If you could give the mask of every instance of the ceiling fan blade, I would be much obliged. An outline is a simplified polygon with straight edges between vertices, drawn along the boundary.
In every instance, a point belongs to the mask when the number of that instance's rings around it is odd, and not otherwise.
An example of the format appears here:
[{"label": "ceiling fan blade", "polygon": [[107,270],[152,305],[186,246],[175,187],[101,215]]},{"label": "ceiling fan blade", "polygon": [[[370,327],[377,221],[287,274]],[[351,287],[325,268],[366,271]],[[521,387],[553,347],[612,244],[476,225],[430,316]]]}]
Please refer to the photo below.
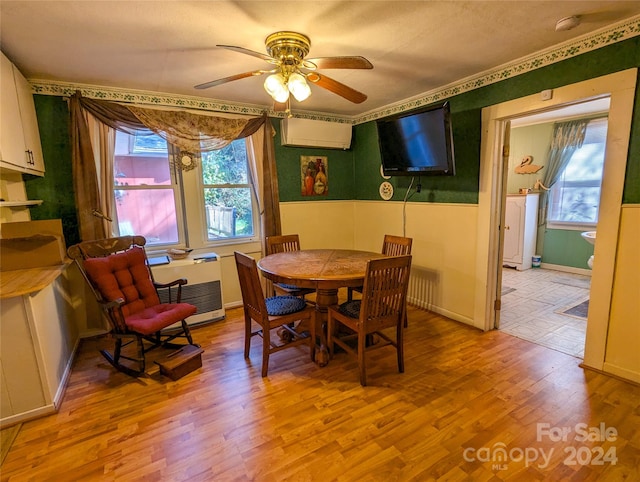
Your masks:
[{"label": "ceiling fan blade", "polygon": [[215,46],[227,49],[240,53],[241,53],[255,57],[259,58],[268,62],[273,63],[275,62],[275,59],[265,54],[254,51],[240,47],[236,46],[224,45],[217,45]]},{"label": "ceiling fan blade", "polygon": [[367,99],[366,95],[358,91],[324,75],[322,75],[316,72],[313,72],[307,75],[307,80],[344,98],[354,103],[359,104],[363,102]]},{"label": "ceiling fan blade", "polygon": [[269,71],[264,71],[260,70],[258,71],[253,71],[237,74],[227,77],[208,82],[194,86],[194,88],[200,90],[205,89],[219,85],[229,82],[253,76],[259,76]]},{"label": "ceiling fan blade", "polygon": [[339,57],[325,57],[305,59],[304,62],[310,62],[316,65],[317,69],[372,69],[373,65],[365,58],[360,56],[341,56]]}]

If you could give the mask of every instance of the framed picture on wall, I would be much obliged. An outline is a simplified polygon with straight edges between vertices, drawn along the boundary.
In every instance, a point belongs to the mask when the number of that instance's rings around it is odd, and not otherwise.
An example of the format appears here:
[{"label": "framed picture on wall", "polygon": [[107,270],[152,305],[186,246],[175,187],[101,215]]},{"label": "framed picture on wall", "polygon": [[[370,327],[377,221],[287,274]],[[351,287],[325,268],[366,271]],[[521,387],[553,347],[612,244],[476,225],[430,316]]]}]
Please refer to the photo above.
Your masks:
[{"label": "framed picture on wall", "polygon": [[302,196],[322,196],[328,194],[328,158],[325,156],[301,156],[301,192]]}]

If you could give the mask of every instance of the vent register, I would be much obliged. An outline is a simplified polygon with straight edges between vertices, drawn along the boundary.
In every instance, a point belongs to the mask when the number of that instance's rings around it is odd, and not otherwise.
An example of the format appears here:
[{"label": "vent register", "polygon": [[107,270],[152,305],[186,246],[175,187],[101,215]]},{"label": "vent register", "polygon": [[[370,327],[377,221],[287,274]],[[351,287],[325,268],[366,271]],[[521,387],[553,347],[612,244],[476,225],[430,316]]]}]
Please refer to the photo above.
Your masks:
[{"label": "vent register", "polygon": [[[179,260],[171,260],[167,257],[150,258],[151,269],[155,280],[161,283],[169,282],[179,278],[186,278],[189,284],[182,286],[182,301],[196,306],[198,312],[186,320],[191,325],[221,320],[225,315],[221,286],[221,264],[218,256],[214,253],[207,253],[196,257]],[[159,295],[161,302],[169,302],[168,289],[159,289]]]}]

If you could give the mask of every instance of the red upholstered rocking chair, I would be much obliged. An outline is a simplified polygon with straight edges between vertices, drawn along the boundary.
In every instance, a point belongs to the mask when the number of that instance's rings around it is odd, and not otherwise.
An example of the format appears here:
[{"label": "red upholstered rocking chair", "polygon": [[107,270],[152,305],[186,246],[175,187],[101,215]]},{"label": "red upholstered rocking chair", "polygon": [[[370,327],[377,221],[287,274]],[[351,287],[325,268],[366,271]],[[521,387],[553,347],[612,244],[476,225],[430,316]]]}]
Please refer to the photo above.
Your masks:
[{"label": "red upholstered rocking chair", "polygon": [[[93,292],[111,327],[111,333],[115,340],[115,347],[112,354],[102,349],[101,354],[117,369],[131,376],[137,377],[145,373],[145,353],[158,347],[179,348],[184,345],[171,343],[177,338],[186,338],[188,344],[194,345],[186,319],[197,312],[197,308],[189,303],[181,303],[181,288],[187,283],[187,279],[180,279],[164,284],[154,282],[143,246],[147,243],[143,236],[125,236],[84,242],[69,247],[67,251],[70,258],[74,259]],[[169,289],[168,303],[161,303],[157,290],[159,288]],[[123,348],[132,343],[136,344],[136,353],[124,355]],[[177,324],[177,328],[168,328]]]}]

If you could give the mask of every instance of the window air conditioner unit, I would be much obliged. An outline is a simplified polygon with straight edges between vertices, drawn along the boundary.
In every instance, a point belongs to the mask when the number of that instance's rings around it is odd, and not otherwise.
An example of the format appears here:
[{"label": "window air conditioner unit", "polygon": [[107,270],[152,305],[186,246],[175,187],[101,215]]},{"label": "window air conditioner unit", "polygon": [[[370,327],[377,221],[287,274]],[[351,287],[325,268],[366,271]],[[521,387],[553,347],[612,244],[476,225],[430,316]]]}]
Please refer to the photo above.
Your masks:
[{"label": "window air conditioner unit", "polygon": [[350,148],[352,133],[352,128],[351,124],[296,118],[288,118],[282,120],[281,127],[282,146],[312,147],[316,147],[336,149],[346,149]]}]

